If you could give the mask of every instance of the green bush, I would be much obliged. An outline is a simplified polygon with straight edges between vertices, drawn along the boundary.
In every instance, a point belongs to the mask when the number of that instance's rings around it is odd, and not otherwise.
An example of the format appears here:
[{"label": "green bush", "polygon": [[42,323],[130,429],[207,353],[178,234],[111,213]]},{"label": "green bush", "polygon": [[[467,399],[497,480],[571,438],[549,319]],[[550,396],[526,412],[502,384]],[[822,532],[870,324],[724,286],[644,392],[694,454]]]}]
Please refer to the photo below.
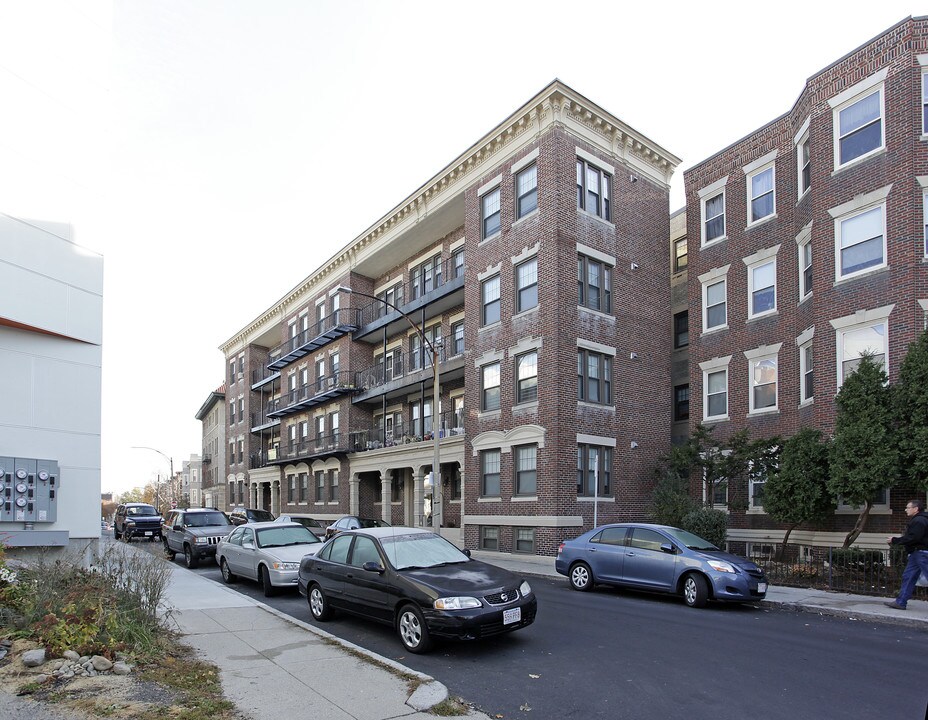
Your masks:
[{"label": "green bush", "polygon": [[670,470],[661,474],[652,494],[650,509],[650,515],[655,523],[677,527],[682,526],[683,518],[697,508],[698,504],[689,496],[688,481]]},{"label": "green bush", "polygon": [[727,533],[727,516],[724,511],[701,507],[685,515],[682,520],[681,528],[701,537],[719,547],[724,547]]},{"label": "green bush", "polygon": [[885,564],[883,552],[878,550],[867,550],[855,547],[851,547],[846,549],[838,548],[832,550],[830,560],[832,564],[835,568],[840,568],[866,570],[882,569]]}]

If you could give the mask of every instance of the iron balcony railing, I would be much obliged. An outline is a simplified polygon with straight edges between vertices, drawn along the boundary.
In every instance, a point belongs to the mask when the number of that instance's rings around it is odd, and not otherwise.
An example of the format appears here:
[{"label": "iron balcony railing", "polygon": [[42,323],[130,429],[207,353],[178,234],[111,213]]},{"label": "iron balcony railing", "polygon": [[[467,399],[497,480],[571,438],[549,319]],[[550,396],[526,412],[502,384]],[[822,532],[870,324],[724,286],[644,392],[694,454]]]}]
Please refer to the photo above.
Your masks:
[{"label": "iron balcony railing", "polygon": [[[406,353],[398,349],[391,351],[374,366],[358,372],[356,376],[356,382],[359,389],[367,390],[385,385],[408,374],[432,368],[432,355],[426,346],[423,350],[411,353]],[[437,348],[440,363],[463,354],[445,346],[442,340]]]},{"label": "iron balcony railing", "polygon": [[279,370],[294,361],[344,335],[352,332],[359,327],[360,310],[352,308],[342,308],[312,324],[272,350],[271,355],[277,357],[266,366],[269,371]]},{"label": "iron balcony railing", "polygon": [[[250,415],[250,427],[253,432],[260,429],[280,423],[280,417],[269,417],[267,409],[261,412],[252,412]],[[268,408],[275,402],[279,403],[279,398],[268,402]]]},{"label": "iron balcony railing", "polygon": [[[464,265],[458,265],[456,259],[453,255],[435,267],[421,266],[419,274],[406,283],[396,285],[379,296],[401,310],[406,305],[414,302],[434,291],[451,285],[453,281],[463,279]],[[395,311],[380,300],[376,300],[361,308],[359,319],[359,326],[363,327],[375,321],[388,316]]]},{"label": "iron balcony railing", "polygon": [[[270,370],[266,365],[258,368],[253,369],[251,373],[251,381],[252,389],[256,389],[261,386],[281,376],[279,370]],[[274,362],[277,358],[272,358],[269,362]]]},{"label": "iron balcony railing", "polygon": [[349,371],[339,371],[283,393],[280,398],[276,398],[270,401],[267,406],[267,414],[269,418],[278,417],[308,409],[342,395],[353,393],[357,390],[356,379],[356,373]]},{"label": "iron balcony railing", "polygon": [[[384,428],[377,425],[351,432],[350,448],[352,452],[359,452],[432,441],[434,437],[432,433],[432,416],[426,416],[425,422],[395,423],[389,428]],[[464,421],[463,410],[456,412],[446,412],[441,414],[438,428],[439,438],[451,437],[464,434]]]},{"label": "iron balcony railing", "polygon": [[328,455],[341,452],[350,452],[347,435],[337,431],[312,438],[303,439],[290,444],[281,444],[279,451],[279,461],[289,461],[312,458],[321,455]]}]

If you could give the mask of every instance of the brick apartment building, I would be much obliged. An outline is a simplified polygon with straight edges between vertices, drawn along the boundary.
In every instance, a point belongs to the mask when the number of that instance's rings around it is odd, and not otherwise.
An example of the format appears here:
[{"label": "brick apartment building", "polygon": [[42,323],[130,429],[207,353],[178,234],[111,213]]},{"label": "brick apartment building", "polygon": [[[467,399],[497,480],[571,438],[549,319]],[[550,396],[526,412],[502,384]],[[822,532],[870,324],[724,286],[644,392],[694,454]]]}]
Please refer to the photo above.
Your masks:
[{"label": "brick apartment building", "polygon": [[[671,337],[665,331],[670,304],[668,186],[678,158],[559,81],[554,81],[221,346],[227,365],[225,396],[228,506],[243,504],[331,519],[350,513],[411,525],[440,524],[444,533],[470,547],[553,555],[558,542],[598,523],[641,517],[647,500],[642,483],[669,444]],[[432,350],[438,357],[440,402],[433,406]],[[434,434],[438,434],[440,472],[432,489]]]},{"label": "brick apartment building", "polygon": [[202,442],[201,468],[202,504],[207,507],[227,508],[230,504],[227,499],[226,460],[226,420],[225,385],[223,384],[208,395],[194,417],[201,422]]},{"label": "brick apartment building", "polygon": [[[831,432],[835,416],[834,396],[864,351],[875,352],[893,382],[908,346],[926,326],[928,307],[928,251],[925,216],[928,182],[928,18],[908,18],[809,78],[793,107],[787,113],[685,172],[688,247],[683,250],[688,280],[690,378],[687,410],[690,424],[712,425],[720,438],[746,426],[752,438],[791,434],[804,425]],[[783,536],[763,510],[763,478],[754,478],[742,487],[722,487],[717,502],[731,511],[729,537],[740,549],[757,550]],[[897,488],[879,494],[860,546],[884,547],[888,530],[898,531],[901,509],[916,489]],[[793,541],[807,546],[839,544],[859,511],[839,503],[833,522],[825,530],[794,532]]]}]

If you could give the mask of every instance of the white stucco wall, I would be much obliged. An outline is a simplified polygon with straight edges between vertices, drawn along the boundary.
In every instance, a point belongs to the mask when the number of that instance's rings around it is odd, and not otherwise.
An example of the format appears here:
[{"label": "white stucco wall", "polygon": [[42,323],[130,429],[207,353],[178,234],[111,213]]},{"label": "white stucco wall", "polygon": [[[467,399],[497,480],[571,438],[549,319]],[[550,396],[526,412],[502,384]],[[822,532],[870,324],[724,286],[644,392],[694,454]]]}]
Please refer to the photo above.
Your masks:
[{"label": "white stucco wall", "polygon": [[[74,243],[69,225],[19,220],[0,213],[0,456],[57,460],[60,471],[57,516],[55,523],[34,523],[35,530],[67,531],[72,545],[83,539],[99,539],[100,529],[103,257]],[[0,523],[0,534],[23,530],[23,523]]]}]

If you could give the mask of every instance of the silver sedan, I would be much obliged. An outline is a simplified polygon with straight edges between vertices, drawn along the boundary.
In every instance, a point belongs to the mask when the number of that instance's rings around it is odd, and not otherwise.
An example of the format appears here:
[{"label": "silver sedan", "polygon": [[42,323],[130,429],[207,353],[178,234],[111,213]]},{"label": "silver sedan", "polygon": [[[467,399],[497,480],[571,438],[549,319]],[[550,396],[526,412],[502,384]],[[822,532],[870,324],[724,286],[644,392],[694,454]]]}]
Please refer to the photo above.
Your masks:
[{"label": "silver sedan", "polygon": [[225,582],[231,584],[240,576],[260,582],[265,596],[272,596],[283,588],[297,588],[300,562],[305,555],[314,555],[324,544],[305,527],[297,523],[257,522],[241,525],[219,542],[215,556]]}]

